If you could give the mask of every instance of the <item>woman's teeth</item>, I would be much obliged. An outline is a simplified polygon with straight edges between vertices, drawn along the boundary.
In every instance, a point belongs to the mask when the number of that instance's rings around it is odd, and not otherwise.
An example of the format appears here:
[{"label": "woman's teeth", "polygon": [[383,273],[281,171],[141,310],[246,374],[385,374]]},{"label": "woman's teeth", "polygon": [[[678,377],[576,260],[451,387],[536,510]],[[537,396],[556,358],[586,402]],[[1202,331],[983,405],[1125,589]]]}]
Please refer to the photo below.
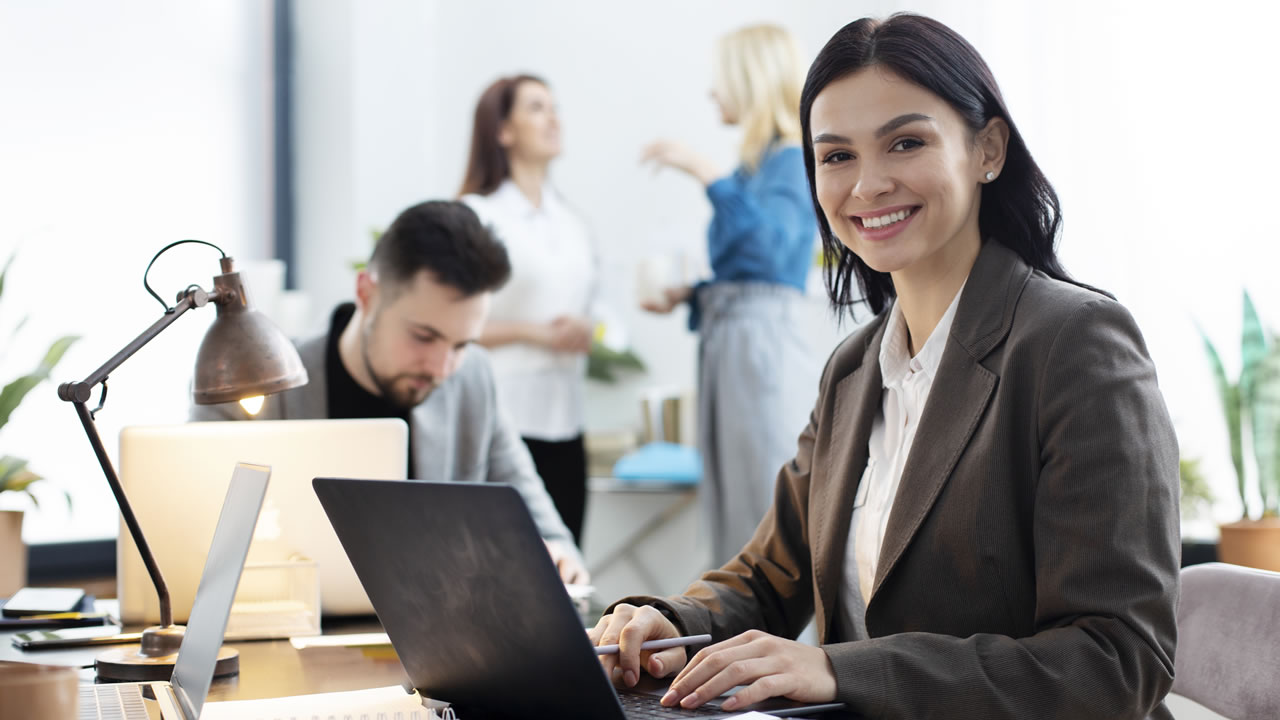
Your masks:
[{"label": "woman's teeth", "polygon": [[866,217],[862,218],[862,224],[867,228],[871,229],[884,227],[904,220],[913,213],[914,209],[903,209],[898,211],[875,217]]}]

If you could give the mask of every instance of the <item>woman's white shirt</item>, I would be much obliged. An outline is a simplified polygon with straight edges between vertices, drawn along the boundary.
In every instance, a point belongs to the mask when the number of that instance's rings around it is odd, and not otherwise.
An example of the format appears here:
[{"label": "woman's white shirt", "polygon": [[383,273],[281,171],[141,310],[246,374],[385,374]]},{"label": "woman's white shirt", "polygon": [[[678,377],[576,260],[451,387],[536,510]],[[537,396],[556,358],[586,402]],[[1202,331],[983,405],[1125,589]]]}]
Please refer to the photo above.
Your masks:
[{"label": "woman's white shirt", "polygon": [[910,358],[906,322],[896,300],[890,310],[879,355],[879,360],[884,391],[881,412],[873,423],[869,441],[869,459],[856,492],[846,550],[840,604],[844,611],[846,639],[866,639],[865,606],[871,596],[883,539],[904,468],[942,356],[962,291],[962,285],[917,356]]},{"label": "woman's white shirt", "polygon": [[[549,185],[544,186],[540,207],[535,207],[512,180],[507,180],[488,196],[469,194],[462,198],[506,246],[512,267],[511,279],[493,298],[490,317],[495,322],[548,323],[560,316],[590,317],[596,289],[595,253],[585,226]],[[522,436],[550,441],[569,440],[582,432],[584,424],[585,355],[557,352],[527,343],[513,343],[490,350],[500,403]]]}]

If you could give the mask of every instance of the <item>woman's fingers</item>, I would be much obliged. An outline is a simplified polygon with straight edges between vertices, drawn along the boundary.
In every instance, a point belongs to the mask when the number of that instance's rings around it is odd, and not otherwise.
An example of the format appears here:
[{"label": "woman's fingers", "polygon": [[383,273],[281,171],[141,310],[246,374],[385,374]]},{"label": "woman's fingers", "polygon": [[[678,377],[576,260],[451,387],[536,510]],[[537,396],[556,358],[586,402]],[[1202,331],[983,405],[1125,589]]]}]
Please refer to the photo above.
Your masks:
[{"label": "woman's fingers", "polygon": [[647,653],[648,657],[644,661],[644,667],[651,676],[658,678],[667,677],[677,672],[684,667],[687,661],[687,650],[683,647],[678,647],[655,652]]},{"label": "woman's fingers", "polygon": [[[603,617],[597,625],[598,632],[594,644],[598,646],[618,644],[619,635],[635,610],[634,605],[620,604],[614,608],[612,613]],[[618,655],[614,654],[600,656],[600,661],[607,675],[612,678],[613,672],[617,666]]]},{"label": "woman's fingers", "polygon": [[637,607],[622,603],[614,608],[612,613],[601,620],[589,635],[597,646],[606,645],[619,645],[618,653],[600,656],[601,663],[610,678],[630,688],[637,683],[642,670],[653,667],[650,663],[656,658],[663,675],[678,669],[683,665],[683,648],[678,648],[680,655],[669,650],[653,654],[641,649],[642,643],[649,640],[677,637],[678,632],[673,624],[652,606]]},{"label": "woman's fingers", "polygon": [[697,707],[736,686],[745,686],[723,704],[724,710],[735,710],[771,697],[784,696],[807,702],[826,702],[834,700],[836,692],[835,676],[828,657],[821,649],[754,630],[699,652],[673,682],[669,691],[662,699],[664,705],[680,705],[687,708]]}]

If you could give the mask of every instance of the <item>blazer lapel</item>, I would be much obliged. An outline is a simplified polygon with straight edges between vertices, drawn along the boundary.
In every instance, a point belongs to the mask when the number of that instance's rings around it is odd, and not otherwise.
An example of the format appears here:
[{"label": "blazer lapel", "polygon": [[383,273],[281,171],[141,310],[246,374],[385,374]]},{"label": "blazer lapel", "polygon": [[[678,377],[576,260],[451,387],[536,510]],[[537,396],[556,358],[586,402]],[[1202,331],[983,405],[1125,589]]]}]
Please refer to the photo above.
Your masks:
[{"label": "blazer lapel", "polygon": [[878,357],[884,326],[883,312],[879,328],[869,337],[860,365],[836,384],[829,456],[813,464],[813,487],[816,491],[811,501],[811,517],[814,521],[814,567],[819,596],[815,609],[817,626],[824,642],[830,637],[839,588],[843,577],[843,567],[853,504],[859,482],[867,463],[869,439],[873,421],[880,410],[883,386]]},{"label": "blazer lapel", "polygon": [[994,241],[986,241],[972,270],[956,311],[948,341],[899,484],[886,529],[872,592],[872,599],[900,559],[935,502],[971,438],[998,382],[998,376],[979,363],[1008,333],[1018,298],[1031,270],[1016,254]]}]

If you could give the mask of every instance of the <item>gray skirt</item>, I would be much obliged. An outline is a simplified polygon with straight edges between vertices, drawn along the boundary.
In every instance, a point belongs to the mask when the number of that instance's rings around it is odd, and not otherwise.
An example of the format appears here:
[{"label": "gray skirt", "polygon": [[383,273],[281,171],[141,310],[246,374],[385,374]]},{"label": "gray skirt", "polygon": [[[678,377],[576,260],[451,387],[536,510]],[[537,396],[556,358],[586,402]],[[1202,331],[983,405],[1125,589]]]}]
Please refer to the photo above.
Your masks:
[{"label": "gray skirt", "polygon": [[817,396],[819,366],[800,331],[800,313],[808,312],[801,292],[789,286],[765,283],[714,283],[700,288],[698,298],[701,311],[698,378],[697,437],[704,464],[700,496],[708,519],[714,568],[722,565],[743,549],[772,503],[775,484],[779,469],[795,456],[798,435],[803,431]]}]

